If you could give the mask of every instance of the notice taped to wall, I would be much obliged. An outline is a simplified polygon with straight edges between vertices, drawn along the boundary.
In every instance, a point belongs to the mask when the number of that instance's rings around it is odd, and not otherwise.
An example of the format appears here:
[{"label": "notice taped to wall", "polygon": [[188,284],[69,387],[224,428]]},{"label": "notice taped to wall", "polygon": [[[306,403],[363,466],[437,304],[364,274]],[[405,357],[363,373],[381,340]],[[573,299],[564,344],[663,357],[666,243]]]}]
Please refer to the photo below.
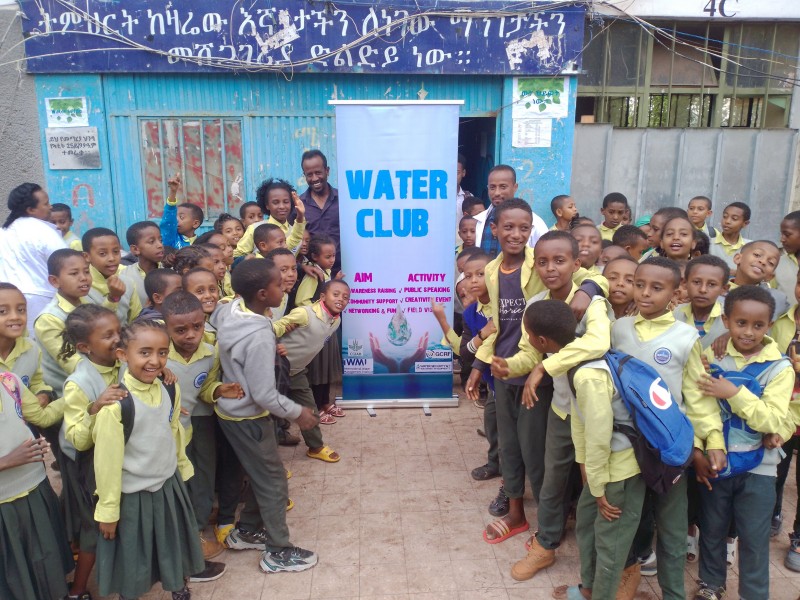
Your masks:
[{"label": "notice taped to wall", "polygon": [[100,154],[98,138],[98,131],[96,127],[73,127],[69,128],[47,128],[45,132],[49,166],[53,170],[69,170],[98,169],[102,168]]},{"label": "notice taped to wall", "polygon": [[518,148],[547,148],[551,147],[552,125],[552,119],[514,118],[512,121],[512,146]]}]

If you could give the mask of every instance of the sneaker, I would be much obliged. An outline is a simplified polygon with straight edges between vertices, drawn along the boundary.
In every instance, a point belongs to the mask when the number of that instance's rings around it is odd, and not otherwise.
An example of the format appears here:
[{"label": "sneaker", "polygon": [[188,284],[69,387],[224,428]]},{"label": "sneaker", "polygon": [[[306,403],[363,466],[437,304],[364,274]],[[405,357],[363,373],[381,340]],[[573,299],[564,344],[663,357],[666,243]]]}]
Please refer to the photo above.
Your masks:
[{"label": "sneaker", "polygon": [[214,533],[216,538],[218,542],[224,546],[226,546],[226,539],[229,533],[233,530],[234,526],[232,523],[227,525],[214,525]]},{"label": "sneaker", "polygon": [[727,556],[726,555],[727,566],[730,567],[734,565],[736,561],[736,555],[738,544],[738,538],[732,538],[734,539],[726,544]]},{"label": "sneaker", "polygon": [[635,598],[639,584],[641,580],[641,565],[637,562],[625,569],[622,574],[616,596],[616,600],[632,600]]},{"label": "sneaker", "polygon": [[225,550],[225,546],[219,542],[216,538],[206,539],[201,533],[199,537],[203,554],[205,560],[208,560],[217,556]]},{"label": "sneaker", "polygon": [[531,545],[526,557],[520,560],[512,567],[511,574],[512,578],[517,581],[525,581],[531,579],[540,571],[547,568],[555,563],[555,550],[543,548],[534,536],[531,541]]},{"label": "sneaker", "polygon": [[223,563],[210,561],[206,560],[204,569],[199,573],[192,575],[189,579],[190,582],[207,582],[214,581],[222,577],[226,571],[226,565]]},{"label": "sneaker", "polygon": [[473,401],[473,404],[476,408],[481,409],[485,409],[485,408],[487,400],[488,399],[479,397],[478,399]]},{"label": "sneaker", "polygon": [[498,494],[488,507],[488,512],[492,515],[498,517],[502,517],[509,513],[509,500],[504,491],[504,487],[501,484]]},{"label": "sneaker", "polygon": [[297,572],[306,570],[315,566],[318,561],[318,557],[314,552],[296,547],[290,547],[274,552],[265,551],[261,556],[260,565],[261,569],[266,573],[287,572]]},{"label": "sneaker", "polygon": [[775,537],[779,535],[782,529],[782,516],[783,515],[779,514],[772,517],[771,526],[770,536]]},{"label": "sneaker", "polygon": [[657,565],[656,556],[655,552],[651,552],[649,556],[639,559],[639,563],[641,567],[641,575],[648,577],[657,576]]},{"label": "sneaker", "polygon": [[184,588],[177,592],[172,592],[172,600],[191,600],[191,592],[188,586],[184,586]]},{"label": "sneaker", "polygon": [[716,588],[711,587],[700,581],[700,586],[696,593],[695,592],[694,600],[720,600],[725,597],[726,592],[725,587],[721,586]]},{"label": "sneaker", "polygon": [[83,592],[83,593],[75,595],[69,595],[65,598],[68,600],[93,600],[92,595],[87,591]]},{"label": "sneaker", "polygon": [[785,557],[784,564],[786,568],[796,572],[800,572],[800,534],[794,532],[789,535],[790,541],[790,546]]},{"label": "sneaker", "polygon": [[249,549],[264,550],[268,540],[266,531],[263,528],[255,532],[251,532],[240,528],[235,528],[227,536],[225,542],[228,548],[235,550],[244,550]]}]

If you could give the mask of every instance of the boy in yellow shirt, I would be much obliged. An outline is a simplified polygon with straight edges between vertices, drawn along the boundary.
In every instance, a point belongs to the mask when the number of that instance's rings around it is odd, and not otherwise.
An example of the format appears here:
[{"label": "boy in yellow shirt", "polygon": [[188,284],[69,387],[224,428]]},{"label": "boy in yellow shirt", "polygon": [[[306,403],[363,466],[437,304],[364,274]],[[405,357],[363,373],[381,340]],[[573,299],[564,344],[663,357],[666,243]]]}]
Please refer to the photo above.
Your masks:
[{"label": "boy in yellow shirt", "polygon": [[[270,179],[263,182],[257,191],[257,202],[263,213],[270,215],[266,221],[257,221],[247,227],[234,252],[234,258],[248,255],[258,248],[254,241],[254,233],[256,228],[265,223],[273,224],[279,227],[286,237],[286,245],[295,255],[302,241],[305,228],[305,207],[291,184],[281,179]],[[292,210],[292,204],[294,204],[295,218],[294,224],[290,224],[288,220]]]},{"label": "boy in yellow shirt", "polygon": [[601,213],[605,219],[598,228],[603,240],[611,241],[615,232],[621,225],[626,213],[629,209],[628,200],[624,194],[617,192],[608,193],[603,199]]},{"label": "boy in yellow shirt", "polygon": [[721,224],[721,230],[711,241],[709,253],[719,257],[727,262],[732,271],[736,270],[733,258],[748,241],[741,235],[741,231],[750,223],[751,211],[749,206],[742,202],[733,202],[724,208]]},{"label": "boy in yellow shirt", "polygon": [[138,294],[134,285],[126,285],[120,276],[125,268],[120,266],[121,258],[121,246],[118,236],[110,229],[99,227],[91,229],[84,234],[82,240],[85,255],[89,262],[92,281],[92,287],[88,295],[90,301],[96,304],[104,305],[111,304],[120,321],[124,325],[133,321],[142,310],[142,305]]}]

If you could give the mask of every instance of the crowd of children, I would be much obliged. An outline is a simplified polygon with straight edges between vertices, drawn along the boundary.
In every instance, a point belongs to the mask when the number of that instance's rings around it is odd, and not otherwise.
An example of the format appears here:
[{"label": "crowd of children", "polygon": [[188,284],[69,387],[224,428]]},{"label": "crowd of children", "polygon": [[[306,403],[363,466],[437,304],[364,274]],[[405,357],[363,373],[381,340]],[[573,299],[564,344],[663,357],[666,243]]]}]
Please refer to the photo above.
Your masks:
[{"label": "crowd of children", "polygon": [[[464,391],[483,411],[488,461],[471,472],[475,480],[503,479],[488,511],[496,517],[481,533],[486,543],[497,544],[534,529],[510,574],[517,581],[529,580],[555,563],[568,520],[573,513],[580,557],[579,581],[555,591],[562,598],[633,599],[642,575],[657,575],[663,599],[720,600],[726,593],[727,566],[739,560],[739,596],[748,600],[769,598],[769,540],[781,531],[783,490],[794,450],[800,447],[800,404],[791,402],[798,389],[800,212],[789,213],[780,224],[780,244],[742,237],[752,213],[744,202],[725,206],[719,230],[711,226],[711,199],[698,195],[684,208],[666,207],[634,221],[625,195],[611,192],[603,199],[600,224],[581,214],[571,196],[559,195],[550,202],[555,224],[548,232],[526,201],[516,198],[516,173],[501,164],[489,173],[490,207],[467,193],[460,204],[456,324],[448,324],[443,306],[432,302],[431,310],[462,366]],[[126,230],[127,256],[115,231],[97,226],[75,237],[69,205],[42,203],[41,188],[27,184],[12,192],[17,217],[51,222],[64,244],[46,255],[47,280],[57,293],[45,304],[10,282],[0,282],[0,555],[9,577],[0,578],[0,597],[21,600],[91,599],[89,584],[93,572],[100,593],[139,598],[157,582],[176,599],[190,599],[189,581],[212,581],[224,575],[226,565],[212,560],[225,550],[260,549],[260,568],[267,573],[306,570],[319,561],[315,552],[293,545],[285,516],[293,505],[278,447],[301,442],[287,431],[296,422],[310,458],[334,464],[342,457],[324,442],[323,427],[346,415],[331,396],[342,370],[337,332],[351,291],[337,265],[336,240],[306,231],[305,206],[288,181],[267,179],[236,216],[221,214],[210,231],[197,235],[205,216],[199,206],[177,200],[182,182],[170,178],[162,223],[138,222]],[[624,432],[639,430],[608,356],[611,349],[634,357],[658,374],[648,393],[656,408],[678,407],[693,428],[693,447],[679,475],[662,490],[645,481],[639,442]],[[800,511],[798,507],[785,560],[786,567],[800,572]],[[62,477],[62,495],[56,498],[43,464],[50,448]],[[700,561],[698,589],[685,590],[685,562]],[[537,504],[536,526],[531,528],[523,503],[527,483]],[[667,392],[652,392],[658,380]]]}]

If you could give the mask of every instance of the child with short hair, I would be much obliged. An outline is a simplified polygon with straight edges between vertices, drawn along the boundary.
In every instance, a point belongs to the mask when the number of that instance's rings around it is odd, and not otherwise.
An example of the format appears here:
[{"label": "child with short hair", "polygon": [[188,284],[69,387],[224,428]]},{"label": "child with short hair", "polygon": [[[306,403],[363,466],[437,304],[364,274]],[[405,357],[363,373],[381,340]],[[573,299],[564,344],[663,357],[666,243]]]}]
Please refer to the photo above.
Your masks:
[{"label": "child with short hair", "polygon": [[609,243],[603,249],[596,265],[599,270],[602,273],[608,263],[617,258],[626,256],[630,256],[626,250],[622,247],[609,242],[604,241],[603,243]]},{"label": "child with short hair", "polygon": [[157,582],[177,600],[189,600],[190,592],[186,583],[191,575],[203,571],[204,562],[189,496],[184,483],[194,474],[192,463],[187,459],[182,442],[180,387],[176,385],[174,397],[157,377],[166,367],[169,351],[169,338],[163,325],[152,321],[140,321],[123,328],[116,357],[127,366],[122,383],[134,408],[130,436],[125,436],[122,406],[119,402],[103,407],[97,415],[93,432],[95,447],[94,466],[98,499],[94,515],[100,530],[97,549],[97,579],[101,595],[116,593],[131,598],[142,596]]},{"label": "child with short hair", "polygon": [[229,213],[221,213],[214,224],[214,230],[223,234],[226,238],[230,247],[233,251],[244,233],[244,228],[241,221]]},{"label": "child with short hair", "polygon": [[83,253],[68,249],[61,249],[52,253],[48,260],[49,281],[57,291],[56,295],[35,320],[34,326],[35,340],[41,350],[43,375],[45,383],[50,386],[57,397],[61,396],[65,379],[75,368],[78,361],[77,357],[66,359],[60,357],[62,345],[62,334],[67,316],[77,307],[87,302],[86,297],[91,289],[91,281],[90,267]]},{"label": "child with short hair", "polygon": [[608,299],[614,314],[615,319],[635,315],[636,307],[633,296],[634,292],[634,275],[639,262],[627,254],[620,257],[613,259],[607,263],[603,271],[603,275],[608,280],[609,292]]},{"label": "child with short hair", "polygon": [[159,268],[151,271],[145,276],[144,285],[148,301],[145,307],[137,318],[137,320],[149,319],[163,322],[163,317],[161,311],[161,307],[166,297],[178,290],[182,289],[182,277],[172,269]]},{"label": "child with short hair", "polygon": [[709,224],[709,218],[713,215],[711,199],[705,196],[696,196],[689,201],[687,209],[688,216],[694,227],[698,230],[703,232],[710,239],[715,238],[718,232],[714,227]]},{"label": "child with short hair", "polygon": [[603,240],[612,240],[614,232],[619,228],[626,213],[629,209],[628,200],[624,194],[617,192],[611,192],[604,197],[602,203],[601,213],[604,219],[598,229]]},{"label": "child with short hair", "polygon": [[789,309],[788,299],[783,293],[776,289],[769,288],[768,282],[772,279],[780,258],[780,251],[776,244],[768,240],[757,240],[745,244],[733,258],[736,272],[729,286],[730,291],[745,285],[763,286],[769,290],[775,302],[775,312],[773,316],[773,321]]},{"label": "child with short hair", "polygon": [[216,344],[217,336],[216,330],[210,321],[211,316],[217,308],[219,301],[219,290],[216,277],[210,270],[200,267],[196,267],[185,273],[182,278],[182,289],[196,296],[201,303],[203,311],[206,316],[206,321],[204,339],[205,342],[213,345]]},{"label": "child with short hair", "polygon": [[726,262],[716,256],[705,255],[691,260],[685,267],[684,278],[689,301],[676,307],[673,312],[674,318],[695,327],[700,337],[701,346],[704,350],[711,346],[717,338],[726,333],[726,329],[722,320],[723,304],[717,300],[727,291],[730,270]]},{"label": "child with short hair", "polygon": [[630,256],[638,261],[648,247],[648,243],[647,236],[642,229],[633,225],[621,225],[614,233],[612,240],[613,244],[623,247]]},{"label": "child with short hair", "polygon": [[185,202],[178,205],[177,200],[177,193],[181,185],[181,175],[176,175],[168,180],[168,193],[159,227],[164,245],[179,249],[189,246],[193,243],[196,236],[196,230],[201,227],[204,220],[204,213],[201,207],[193,203]]},{"label": "child with short hair", "polygon": [[[639,312],[637,316],[617,319],[612,326],[612,347],[628,354],[634,355],[655,369],[667,385],[674,400],[691,420],[695,433],[695,447],[707,451],[712,468],[717,472],[726,466],[721,419],[716,401],[699,390],[696,383],[705,373],[701,357],[702,351],[696,329],[688,324],[676,321],[669,308],[681,282],[680,268],[673,260],[654,256],[640,263],[634,275],[634,298]],[[686,478],[682,477],[665,495],[647,494],[643,511],[653,510],[657,535],[658,580],[664,598],[670,600],[685,600],[684,569],[686,558],[686,532],[688,528],[688,507]],[[635,557],[645,556],[652,539],[649,520],[643,520],[631,553]]]},{"label": "child with short hair", "polygon": [[89,261],[92,280],[92,288],[89,292],[88,299],[92,302],[99,305],[110,304],[115,305],[115,311],[121,323],[128,323],[134,320],[142,310],[142,305],[135,287],[131,285],[126,285],[121,275],[125,268],[120,266],[121,258],[121,245],[118,237],[111,229],[101,228],[92,228],[82,236],[82,244],[86,255]]},{"label": "child with short hair", "polygon": [[600,274],[596,266],[602,251],[602,239],[600,231],[593,225],[583,224],[575,226],[571,229],[570,234],[577,240],[579,249],[579,257],[582,267],[594,273]]},{"label": "child with short hair", "polygon": [[245,231],[254,223],[260,222],[264,221],[264,214],[261,207],[256,201],[249,201],[242,204],[239,209],[240,220]]},{"label": "child with short hair", "polygon": [[[309,366],[330,339],[336,340],[336,331],[341,323],[341,314],[349,301],[350,290],[349,285],[339,278],[328,281],[321,286],[319,300],[309,305],[300,306],[279,320],[273,322],[273,329],[276,336],[285,349],[290,365],[290,390],[289,397],[298,404],[313,410],[315,417],[319,416],[320,423],[325,423],[324,417],[329,416],[335,423],[335,417],[343,417],[345,412],[327,397],[320,397],[312,392],[308,376]],[[301,432],[308,449],[306,455],[327,462],[339,462],[340,455],[324,444],[319,426]]]},{"label": "child with short hair", "polygon": [[661,249],[664,256],[682,264],[691,259],[695,244],[695,227],[687,217],[673,217],[665,223],[661,237]]},{"label": "child with short hair", "polygon": [[252,238],[256,251],[256,257],[264,258],[272,249],[283,247],[287,247],[285,234],[279,226],[272,223],[262,223],[257,225],[253,232]]},{"label": "child with short hair", "polygon": [[242,513],[238,526],[227,537],[246,534],[266,545],[259,564],[264,572],[299,571],[313,567],[317,562],[317,554],[291,545],[286,518],[288,488],[285,468],[280,458],[273,421],[265,415],[271,415],[296,421],[302,430],[314,428],[318,422],[311,409],[299,405],[278,392],[275,381],[275,363],[276,341],[270,320],[263,316],[268,308],[278,306],[284,293],[280,275],[272,260],[246,260],[234,270],[232,277],[233,288],[239,297],[216,311],[211,321],[219,332],[219,348],[224,382],[238,381],[245,393],[241,400],[218,399],[215,409],[221,428],[250,480],[250,495],[257,500],[261,523],[255,518],[246,523],[243,519],[256,516]]},{"label": "child with short hair", "polygon": [[800,211],[793,211],[786,215],[780,223],[781,256],[773,281],[775,287],[789,298],[793,297],[798,270],[798,256],[800,256]]},{"label": "child with short hair", "polygon": [[181,276],[192,269],[200,267],[213,272],[214,266],[214,261],[206,248],[199,246],[187,246],[177,251],[173,257],[172,262],[172,268]]},{"label": "child with short hair", "polygon": [[210,581],[222,575],[225,566],[208,560],[222,553],[225,547],[213,537],[203,537],[203,531],[207,526],[213,508],[216,474],[216,458],[217,448],[215,430],[214,404],[220,396],[237,400],[243,393],[239,383],[221,383],[219,357],[216,347],[203,341],[205,315],[200,301],[189,292],[181,290],[174,293],[165,299],[162,308],[166,329],[170,339],[169,354],[166,365],[175,376],[180,387],[182,412],[179,420],[183,426],[186,455],[194,467],[194,475],[187,483],[187,489],[193,506],[196,525],[205,561],[203,581]]},{"label": "child with short hair", "polygon": [[148,299],[145,289],[144,282],[147,274],[153,270],[161,267],[161,263],[164,259],[164,247],[159,226],[150,221],[142,221],[133,224],[126,232],[126,240],[133,255],[137,258],[137,262],[124,268],[120,274],[121,279],[128,285],[132,286],[138,296],[142,306],[147,305]]},{"label": "child with short hair", "polygon": [[[632,426],[632,421],[617,389],[606,362],[601,358],[580,365],[571,375],[575,393],[572,397],[570,432],[574,448],[575,461],[579,463],[585,482],[577,507],[576,534],[579,549],[581,584],[577,590],[568,590],[568,597],[607,599],[618,597],[626,585],[620,584],[628,553],[638,527],[646,490],[634,452],[627,437],[615,431],[615,424],[622,422]],[[574,342],[577,323],[569,307],[563,303],[552,300],[541,300],[528,306],[524,315],[526,333],[532,346],[541,352],[555,356]]]},{"label": "child with short hair", "polygon": [[[700,486],[700,545],[699,588],[696,597],[711,600],[724,598],[727,571],[725,547],[730,521],[735,524],[739,539],[739,597],[769,599],[770,565],[769,559],[770,523],[775,503],[777,466],[781,459],[781,445],[794,434],[795,424],[789,414],[789,406],[795,379],[794,369],[775,342],[766,335],[771,325],[775,308],[773,299],[767,290],[753,286],[744,286],[731,291],[726,298],[723,321],[731,333],[725,357],[715,363],[726,372],[742,372],[754,365],[761,364],[756,379],[761,389],[760,394],[723,376],[703,375],[696,383],[704,393],[719,399],[722,418],[727,421],[734,415],[744,421],[744,428],[737,429],[737,445],[733,447],[733,433],[728,439],[728,454],[731,460],[739,453],[763,446],[763,458],[753,467],[725,478],[709,479],[707,473],[698,469],[698,480],[706,484]],[[716,361],[713,352],[707,349],[706,357],[710,363]]]},{"label": "child with short hair", "polygon": [[460,219],[458,229],[458,235],[462,242],[456,248],[456,256],[466,248],[475,247],[475,234],[477,222],[473,217],[465,216]]},{"label": "child with short hair", "polygon": [[673,218],[680,217],[688,218],[685,210],[677,207],[664,207],[657,210],[650,219],[649,225],[650,231],[648,235],[648,243],[651,249],[643,253],[640,259],[640,263],[652,256],[660,256],[662,252],[661,247],[661,240],[664,227],[668,221]]},{"label": "child with short hair", "polygon": [[[295,254],[302,241],[303,234],[306,226],[304,217],[305,213],[305,207],[291,184],[284,180],[272,178],[262,182],[256,193],[257,203],[263,213],[269,215],[266,223],[278,226],[286,238],[286,246]],[[247,256],[258,246],[254,243],[253,237],[254,231],[259,226],[256,222],[247,227],[234,252],[234,257]],[[291,227],[288,220],[293,208],[295,212],[295,220]]]},{"label": "child with short hair", "polygon": [[474,217],[484,211],[485,207],[482,199],[474,196],[466,196],[462,204],[462,210],[463,216],[469,216]]},{"label": "child with short hair", "polygon": [[[220,301],[224,301],[226,297],[224,286],[226,275],[229,275],[225,262],[224,252],[218,246],[210,243],[196,244],[203,248],[208,252],[212,262],[212,271],[217,279],[218,286],[220,290]],[[228,300],[229,301],[233,296],[232,289]],[[218,234],[216,236],[223,237]]]},{"label": "child with short hair", "polygon": [[281,278],[284,295],[280,306],[271,308],[273,322],[283,317],[286,312],[288,306],[289,294],[294,288],[298,278],[297,264],[294,254],[287,248],[277,248],[270,251],[265,258],[272,260],[275,264],[281,274]]},{"label": "child with short hair", "polygon": [[[234,294],[230,282],[230,270],[234,261],[233,254],[234,248],[228,244],[224,235],[215,231],[209,231],[198,237],[197,244],[213,246],[221,252],[221,259],[224,269],[215,268],[214,272],[219,277],[222,270],[222,279],[219,280],[220,298],[222,302],[227,302],[234,298]],[[212,251],[211,254],[216,264],[216,252]]]},{"label": "child with short hair", "polygon": [[742,236],[741,231],[750,223],[751,211],[749,206],[742,202],[733,202],[725,207],[722,217],[720,234],[711,239],[710,254],[717,256],[726,261],[733,272],[737,269],[733,258],[749,240]]},{"label": "child with short hair", "polygon": [[50,213],[49,222],[56,226],[68,248],[81,251],[81,243],[80,239],[71,229],[74,222],[71,209],[67,204],[61,203],[52,203]]},{"label": "child with short hair", "polygon": [[710,250],[710,238],[702,231],[695,229],[694,232],[694,239],[695,245],[692,254],[692,258],[704,255],[708,255]]},{"label": "child with short hair", "polygon": [[549,230],[569,231],[572,220],[579,215],[578,210],[572,197],[565,194],[554,196],[550,204],[551,211],[556,219],[555,223]]}]

